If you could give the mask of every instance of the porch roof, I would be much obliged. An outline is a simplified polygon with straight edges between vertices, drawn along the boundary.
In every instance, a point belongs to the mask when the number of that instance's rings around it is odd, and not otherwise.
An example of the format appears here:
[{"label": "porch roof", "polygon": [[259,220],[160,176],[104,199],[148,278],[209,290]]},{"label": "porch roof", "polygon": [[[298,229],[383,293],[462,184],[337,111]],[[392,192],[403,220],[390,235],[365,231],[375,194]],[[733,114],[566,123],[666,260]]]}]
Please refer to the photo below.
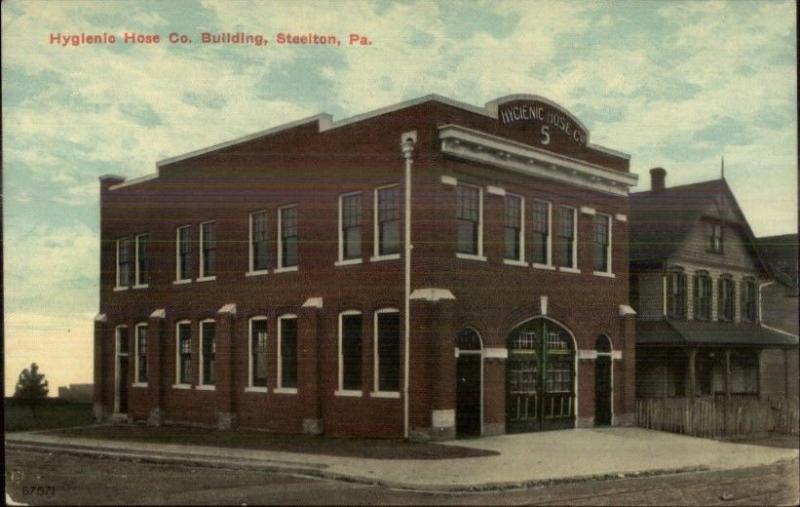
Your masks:
[{"label": "porch roof", "polygon": [[716,322],[681,321],[665,319],[656,321],[638,321],[636,325],[636,335],[637,345],[696,346],[715,346],[730,345],[763,347],[768,346],[778,346],[782,347],[798,345],[798,337],[768,329],[755,324],[740,324]]}]

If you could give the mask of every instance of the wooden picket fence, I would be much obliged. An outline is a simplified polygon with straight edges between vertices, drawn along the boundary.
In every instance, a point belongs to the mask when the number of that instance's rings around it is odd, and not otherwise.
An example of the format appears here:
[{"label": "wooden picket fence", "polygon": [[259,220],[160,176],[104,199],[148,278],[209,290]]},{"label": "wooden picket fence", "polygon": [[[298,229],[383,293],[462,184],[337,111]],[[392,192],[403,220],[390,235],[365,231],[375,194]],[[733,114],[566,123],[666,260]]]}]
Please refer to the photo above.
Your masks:
[{"label": "wooden picket fence", "polygon": [[698,437],[717,438],[751,435],[773,432],[787,434],[800,434],[799,422],[800,414],[797,401],[783,399],[752,399],[735,397],[728,400],[724,398],[698,398],[694,400],[687,398],[658,398],[637,400],[637,425],[644,428],[685,434]]}]

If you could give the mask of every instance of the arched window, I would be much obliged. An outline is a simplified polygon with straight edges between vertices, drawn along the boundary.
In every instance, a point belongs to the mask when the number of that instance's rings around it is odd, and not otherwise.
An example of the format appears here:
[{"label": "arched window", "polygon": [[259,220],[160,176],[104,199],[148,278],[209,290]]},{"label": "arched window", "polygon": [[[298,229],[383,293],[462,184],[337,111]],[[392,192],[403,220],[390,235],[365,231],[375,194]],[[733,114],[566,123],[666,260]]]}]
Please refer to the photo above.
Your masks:
[{"label": "arched window", "polygon": [[605,334],[598,336],[596,343],[596,351],[600,353],[610,353],[612,350],[612,346],[610,338]]},{"label": "arched window", "polygon": [[695,276],[693,289],[694,295],[694,318],[697,320],[709,320],[711,317],[711,310],[712,288],[711,279],[707,271],[698,271]]},{"label": "arched window", "polygon": [[480,337],[474,329],[470,328],[464,328],[459,334],[457,338],[457,346],[460,351],[480,351],[482,347]]},{"label": "arched window", "polygon": [[686,314],[687,293],[686,286],[686,274],[683,268],[677,267],[670,269],[667,274],[667,317],[675,319],[686,319]]}]

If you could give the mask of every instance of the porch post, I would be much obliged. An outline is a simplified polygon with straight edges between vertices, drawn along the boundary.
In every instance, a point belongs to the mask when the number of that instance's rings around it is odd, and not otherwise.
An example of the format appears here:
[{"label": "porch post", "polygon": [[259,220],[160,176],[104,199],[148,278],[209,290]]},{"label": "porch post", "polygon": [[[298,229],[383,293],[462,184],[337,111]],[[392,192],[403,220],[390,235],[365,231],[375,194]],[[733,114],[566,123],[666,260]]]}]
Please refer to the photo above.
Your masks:
[{"label": "porch post", "polygon": [[697,349],[689,349],[689,386],[688,392],[690,400],[694,401],[696,389],[696,375],[695,371],[696,355]]},{"label": "porch post", "polygon": [[731,395],[730,388],[730,349],[725,349],[725,392],[726,400],[730,400]]}]

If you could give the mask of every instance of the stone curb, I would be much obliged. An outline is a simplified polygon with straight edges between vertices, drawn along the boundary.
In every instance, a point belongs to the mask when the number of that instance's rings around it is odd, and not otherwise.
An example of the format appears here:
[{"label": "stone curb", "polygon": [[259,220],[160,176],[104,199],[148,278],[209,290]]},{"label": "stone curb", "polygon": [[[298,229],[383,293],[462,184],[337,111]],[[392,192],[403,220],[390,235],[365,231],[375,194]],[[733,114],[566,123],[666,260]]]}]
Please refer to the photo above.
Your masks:
[{"label": "stone curb", "polygon": [[218,456],[202,455],[187,457],[138,451],[124,451],[100,447],[34,442],[6,442],[6,448],[37,451],[41,452],[50,450],[78,456],[111,457],[126,461],[149,463],[165,463],[213,468],[222,468],[242,470],[255,470],[313,477],[367,485],[375,485],[387,488],[418,492],[462,494],[525,489],[562,484],[625,479],[708,471],[713,470],[707,466],[697,466],[623,473],[611,473],[544,479],[534,479],[525,481],[495,482],[466,485],[437,484],[421,485],[405,482],[390,481],[372,477],[344,474],[327,470],[328,465],[312,463],[302,465],[278,460],[226,459]]}]

